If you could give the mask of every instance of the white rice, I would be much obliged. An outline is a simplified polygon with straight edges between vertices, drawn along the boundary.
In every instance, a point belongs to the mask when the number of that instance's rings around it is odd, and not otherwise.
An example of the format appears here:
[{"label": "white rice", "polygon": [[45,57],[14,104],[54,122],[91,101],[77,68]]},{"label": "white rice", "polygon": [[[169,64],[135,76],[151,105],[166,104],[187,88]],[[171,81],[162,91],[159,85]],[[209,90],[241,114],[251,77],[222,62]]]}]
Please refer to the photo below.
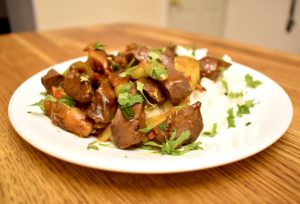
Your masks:
[{"label": "white rice", "polygon": [[[237,105],[244,104],[246,100],[253,100],[259,103],[259,88],[253,89],[248,88],[244,80],[244,77],[247,73],[231,60],[230,56],[224,54],[223,60],[233,64],[223,73],[223,79],[227,81],[230,92],[238,92],[243,91],[244,96],[236,99],[229,98],[225,94],[225,89],[222,84],[221,79],[215,82],[207,78],[203,78],[200,83],[207,91],[201,92],[196,90],[189,96],[190,104],[194,104],[197,100],[201,102],[201,110],[200,108],[204,126],[198,140],[202,142],[202,145],[208,153],[226,151],[244,147],[255,140],[259,134],[259,128],[254,118],[254,114],[256,106],[250,109],[251,114],[245,115],[242,117],[235,117],[235,128],[228,128],[228,124],[227,120],[228,114],[228,109],[233,108],[235,114],[237,111]],[[176,51],[178,55],[193,57],[199,60],[207,55],[207,49],[196,49],[193,56],[193,49],[182,46],[177,46]],[[156,108],[146,112],[147,117],[151,117],[160,114],[165,111],[160,108]],[[215,136],[211,137],[203,135],[204,132],[210,132],[215,122],[217,125],[217,133]],[[251,125],[247,126],[245,124],[251,121]]]},{"label": "white rice", "polygon": [[[255,140],[259,134],[259,129],[254,119],[253,108],[254,110],[256,106],[250,109],[250,114],[244,115],[241,117],[235,117],[235,128],[228,128],[228,124],[227,120],[228,114],[228,109],[233,108],[235,114],[237,111],[237,105],[243,104],[248,100],[253,100],[258,102],[257,91],[259,88],[255,89],[251,89],[246,86],[246,82],[244,80],[245,73],[241,70],[238,69],[236,64],[232,63],[231,59],[228,55],[224,55],[223,60],[233,64],[223,73],[223,78],[228,84],[229,90],[233,92],[238,92],[243,91],[244,95],[242,97],[234,99],[230,98],[225,95],[225,89],[222,84],[221,79],[215,82],[207,78],[203,78],[200,83],[207,91],[202,92],[195,90],[190,96],[190,105],[200,100],[201,104],[201,113],[204,126],[201,134],[198,140],[202,142],[206,150],[208,150],[216,152],[238,148],[241,148],[246,145]],[[215,122],[217,125],[217,134],[213,137],[209,137],[202,134],[205,132],[210,132]],[[247,126],[245,124],[251,121],[251,125]]]}]

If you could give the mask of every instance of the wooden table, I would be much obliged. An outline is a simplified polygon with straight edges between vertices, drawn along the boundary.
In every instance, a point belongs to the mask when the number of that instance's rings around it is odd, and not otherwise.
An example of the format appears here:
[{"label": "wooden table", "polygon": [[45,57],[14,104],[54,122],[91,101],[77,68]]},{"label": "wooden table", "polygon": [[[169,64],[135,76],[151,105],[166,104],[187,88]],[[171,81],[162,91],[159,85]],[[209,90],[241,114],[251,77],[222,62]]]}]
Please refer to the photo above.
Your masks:
[{"label": "wooden table", "polygon": [[[214,38],[144,26],[123,24],[69,29],[36,33],[18,33],[0,36],[0,88],[1,92],[0,103],[1,118],[0,129],[0,203],[232,203],[300,203],[300,57],[267,49],[249,46]],[[186,173],[163,175],[140,175],[109,172],[82,167],[58,160],[37,150],[22,140],[9,123],[7,112],[8,102],[15,89],[27,78],[50,65],[83,55],[82,49],[86,44],[96,40],[102,41],[110,50],[121,49],[127,44],[133,42],[155,46],[163,46],[170,42],[208,48],[211,53],[220,56],[227,53],[236,61],[254,68],[272,78],[284,88],[292,99],[294,110],[293,122],[282,138],[270,147],[250,158],[228,165],[212,169]]]}]

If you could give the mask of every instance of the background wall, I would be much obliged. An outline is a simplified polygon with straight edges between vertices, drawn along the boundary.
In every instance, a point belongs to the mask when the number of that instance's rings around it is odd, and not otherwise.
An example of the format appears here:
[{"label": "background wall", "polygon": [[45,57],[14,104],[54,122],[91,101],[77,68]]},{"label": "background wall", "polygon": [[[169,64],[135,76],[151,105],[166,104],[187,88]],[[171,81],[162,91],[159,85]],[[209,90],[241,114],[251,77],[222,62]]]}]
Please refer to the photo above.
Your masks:
[{"label": "background wall", "polygon": [[133,0],[33,0],[34,9],[34,13],[36,21],[36,29],[40,30],[78,26],[85,25],[92,25],[104,23],[127,22],[143,23],[152,25],[165,26],[167,25],[167,17],[166,13],[168,4],[168,0],[153,0],[149,1]]},{"label": "background wall", "polygon": [[291,0],[228,0],[228,2],[225,19],[224,23],[225,23],[223,36],[228,39],[239,41],[245,43],[259,45],[300,54],[300,2],[296,2],[295,15],[295,25],[290,33],[285,31],[288,19],[288,15],[291,3]]},{"label": "background wall", "polygon": [[288,14],[292,0],[182,0],[153,0],[149,1],[145,0],[6,0],[8,14],[12,31],[43,30],[102,24],[110,23],[125,22],[148,24],[157,26],[174,28],[180,30],[221,37],[240,42],[300,54],[300,4],[299,0],[297,2],[295,12],[295,25],[293,31],[288,34],[285,30],[288,18]]},{"label": "background wall", "polygon": [[178,0],[174,1],[171,1],[169,9],[168,25],[169,27],[188,31],[193,32],[211,35],[218,36],[222,36],[224,28],[224,20],[226,12],[227,0]]}]

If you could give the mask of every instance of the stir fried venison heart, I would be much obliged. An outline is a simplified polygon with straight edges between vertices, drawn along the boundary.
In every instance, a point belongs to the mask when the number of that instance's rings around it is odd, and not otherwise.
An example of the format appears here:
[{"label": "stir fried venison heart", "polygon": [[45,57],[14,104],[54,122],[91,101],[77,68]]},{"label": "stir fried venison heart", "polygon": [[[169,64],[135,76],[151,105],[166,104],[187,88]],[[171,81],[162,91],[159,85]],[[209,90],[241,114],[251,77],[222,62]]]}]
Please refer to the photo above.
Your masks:
[{"label": "stir fried venison heart", "polygon": [[[221,66],[226,68],[230,65],[211,57],[207,57],[198,61],[193,58],[176,56],[175,46],[157,49],[131,44],[123,51],[115,55],[107,54],[102,44],[97,42],[87,46],[84,50],[88,52],[88,58],[86,62],[74,62],[62,75],[52,69],[41,79],[46,91],[45,97],[39,104],[46,115],[50,117],[54,124],[81,137],[95,136],[104,140],[111,140],[117,148],[124,149],[140,146],[148,142],[159,145],[174,140],[172,149],[177,149],[184,145],[188,145],[196,141],[203,128],[203,124],[200,110],[201,102],[189,105],[188,97],[195,89],[200,78],[206,76],[215,79],[220,73]],[[156,111],[160,114],[148,116]]]}]

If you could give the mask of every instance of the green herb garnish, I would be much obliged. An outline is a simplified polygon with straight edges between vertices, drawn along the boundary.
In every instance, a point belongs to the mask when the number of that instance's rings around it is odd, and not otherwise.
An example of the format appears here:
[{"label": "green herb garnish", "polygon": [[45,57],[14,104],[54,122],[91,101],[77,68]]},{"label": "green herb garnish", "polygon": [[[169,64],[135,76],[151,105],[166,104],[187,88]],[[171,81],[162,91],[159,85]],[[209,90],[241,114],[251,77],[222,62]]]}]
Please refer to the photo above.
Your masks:
[{"label": "green herb garnish", "polygon": [[229,91],[228,84],[226,80],[223,80],[221,81],[223,86],[225,90],[225,95],[227,95]]},{"label": "green herb garnish", "polygon": [[97,41],[93,43],[93,48],[94,50],[103,51],[105,46]]},{"label": "green herb garnish", "polygon": [[165,122],[163,122],[159,124],[158,127],[161,131],[166,131],[168,128],[168,124]]},{"label": "green herb garnish", "polygon": [[163,144],[159,144],[153,141],[148,141],[144,143],[144,146],[152,146],[160,149],[160,153],[163,155],[173,155],[177,156],[179,155],[183,155],[183,154],[193,150],[202,149],[200,146],[201,142],[192,143],[182,148],[184,149],[175,149],[177,148],[187,139],[189,138],[191,134],[190,130],[187,130],[181,133],[181,135],[177,138],[175,138],[176,134],[176,130],[177,129],[173,130],[169,140],[165,140],[167,141]]},{"label": "green herb garnish", "polygon": [[76,103],[74,99],[71,97],[67,95],[62,95],[60,99],[57,101],[60,103],[62,103],[72,107],[75,106]]},{"label": "green herb garnish", "polygon": [[242,95],[244,95],[242,91],[238,92],[230,92],[226,95],[230,98],[239,98],[244,96]]},{"label": "green herb garnish", "polygon": [[140,132],[146,134],[152,130],[152,127],[149,125],[148,125],[144,128],[142,128],[138,130]]},{"label": "green herb garnish", "polygon": [[112,67],[113,71],[116,71],[122,69],[122,67],[117,63],[113,61],[112,62]]},{"label": "green herb garnish", "polygon": [[251,122],[248,122],[244,125],[247,126],[251,125]]},{"label": "green herb garnish", "polygon": [[254,80],[252,76],[250,74],[246,74],[244,80],[245,78],[245,81],[248,87],[253,88],[255,88],[262,84],[262,82],[258,80]]},{"label": "green herb garnish", "polygon": [[245,114],[250,114],[250,108],[254,107],[255,103],[254,105],[254,100],[248,100],[244,103],[246,104],[238,105],[238,110],[236,115],[239,117],[241,117]]},{"label": "green herb garnish", "polygon": [[33,104],[30,105],[33,106],[38,106],[44,113],[45,111],[44,104],[45,103],[43,102],[47,100],[52,102],[56,102],[67,105],[71,107],[73,107],[75,104],[76,103],[74,99],[71,97],[67,95],[62,95],[60,99],[58,99],[53,96],[49,94],[47,94],[44,98],[37,102]]},{"label": "green herb garnish", "polygon": [[165,66],[160,63],[156,61],[152,61],[151,64],[151,69],[148,70],[151,70],[150,77],[156,80],[161,80],[159,81],[167,79],[168,75],[168,71]]},{"label": "green herb garnish", "polygon": [[227,120],[228,124],[228,128],[232,128],[236,127],[235,124],[235,118],[233,112],[233,108],[230,108],[230,110],[229,108],[227,112],[228,114]]},{"label": "green herb garnish", "polygon": [[120,88],[118,96],[118,103],[122,106],[131,106],[137,103],[142,103],[144,101],[143,96],[137,93],[133,94],[129,93],[131,85],[133,84],[129,83]]},{"label": "green herb garnish", "polygon": [[144,98],[149,106],[153,106],[152,107],[156,105],[154,104],[152,104],[147,98],[144,94],[143,92],[144,86],[144,84],[138,81],[136,81],[136,83],[137,89]]},{"label": "green herb garnish", "polygon": [[120,111],[121,109],[122,113],[126,120],[132,119],[135,115],[134,111],[133,111],[131,106],[120,106]]},{"label": "green herb garnish", "polygon": [[148,53],[148,58],[149,56],[150,60],[160,60],[160,59],[162,52],[160,49],[150,49]]},{"label": "green herb garnish", "polygon": [[135,62],[135,58],[133,58],[129,63],[126,68],[126,70],[118,75],[119,77],[123,78],[129,75],[130,75],[131,71],[133,71],[131,70],[136,68],[137,67],[132,67],[133,63]]},{"label": "green herb garnish", "polygon": [[99,148],[96,144],[99,142],[96,140],[88,144],[87,148],[88,150],[92,149],[95,150],[99,150]]},{"label": "green herb garnish", "polygon": [[132,83],[130,82],[126,84],[119,88],[118,97],[118,101],[119,105],[124,117],[128,120],[134,117],[135,114],[133,110],[132,111],[132,106],[137,103],[143,103],[144,99],[143,96],[137,93],[132,94],[130,93],[129,92],[132,85]]},{"label": "green herb garnish", "polygon": [[203,135],[211,137],[215,136],[217,133],[217,123],[213,123],[212,129],[209,133],[208,131],[203,133]]}]

